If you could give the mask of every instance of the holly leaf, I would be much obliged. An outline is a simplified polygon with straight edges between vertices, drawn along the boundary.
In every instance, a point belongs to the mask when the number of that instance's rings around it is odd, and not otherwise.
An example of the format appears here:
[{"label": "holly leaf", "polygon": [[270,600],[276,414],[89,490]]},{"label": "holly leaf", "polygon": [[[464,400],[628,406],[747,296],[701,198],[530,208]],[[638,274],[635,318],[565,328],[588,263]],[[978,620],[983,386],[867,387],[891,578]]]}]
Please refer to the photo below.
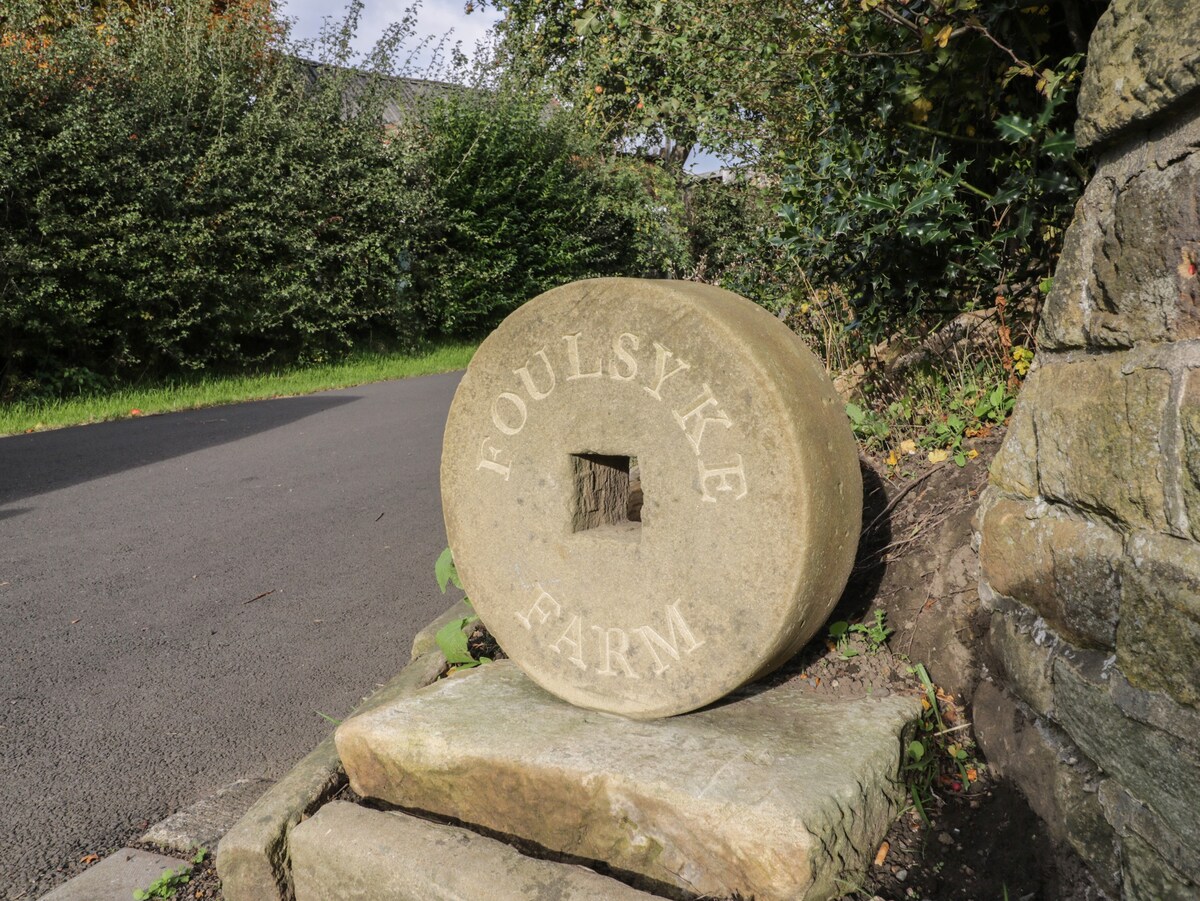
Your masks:
[{"label": "holly leaf", "polygon": [[999,117],[996,121],[997,128],[1000,133],[1001,138],[1011,143],[1019,143],[1032,137],[1035,127],[1034,122],[1030,119],[1015,115]]},{"label": "holly leaf", "polygon": [[1042,149],[1046,154],[1055,159],[1066,159],[1072,156],[1076,149],[1076,144],[1072,135],[1066,131],[1058,130],[1050,133],[1042,144]]}]

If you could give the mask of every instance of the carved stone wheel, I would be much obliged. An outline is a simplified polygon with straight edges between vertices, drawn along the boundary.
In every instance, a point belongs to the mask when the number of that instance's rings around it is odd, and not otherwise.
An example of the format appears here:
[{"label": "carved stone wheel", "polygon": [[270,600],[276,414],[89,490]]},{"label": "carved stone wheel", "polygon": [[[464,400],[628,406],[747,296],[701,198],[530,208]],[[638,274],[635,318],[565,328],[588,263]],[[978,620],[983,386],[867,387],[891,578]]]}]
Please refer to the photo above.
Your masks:
[{"label": "carved stone wheel", "polygon": [[458,389],[447,422],[441,468],[444,515],[458,571],[482,620],[513,660],[541,687],[576,705],[638,718],[665,716],[700,708],[783,663],[821,627],[844,587],[854,559],[860,526],[862,489],[855,443],[840,402],[819,361],[789,329],[751,301],[715,287],[686,282],[599,278],[551,290],[517,309],[482,343]]}]

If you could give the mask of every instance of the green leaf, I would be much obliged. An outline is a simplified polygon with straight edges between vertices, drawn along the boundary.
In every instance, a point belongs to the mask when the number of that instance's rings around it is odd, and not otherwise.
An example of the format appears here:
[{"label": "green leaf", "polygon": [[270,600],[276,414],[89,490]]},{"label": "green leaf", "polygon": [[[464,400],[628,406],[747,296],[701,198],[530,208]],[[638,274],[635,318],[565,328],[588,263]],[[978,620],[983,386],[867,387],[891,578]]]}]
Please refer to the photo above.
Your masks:
[{"label": "green leaf", "polygon": [[1018,115],[1011,115],[998,118],[995,123],[1002,139],[1011,143],[1019,143],[1031,138],[1036,127],[1032,120]]},{"label": "green leaf", "polygon": [[476,618],[468,617],[450,621],[435,634],[435,641],[450,665],[459,665],[472,664],[476,662],[469,652],[467,636],[463,628]]},{"label": "green leaf", "polygon": [[1070,133],[1061,130],[1050,133],[1043,142],[1042,147],[1043,152],[1055,159],[1066,159],[1073,155],[1076,149],[1075,140]]},{"label": "green leaf", "polygon": [[925,747],[922,742],[914,740],[910,742],[907,749],[908,755],[915,763],[921,761],[925,754]]},{"label": "green leaf", "polygon": [[842,637],[847,633],[849,626],[846,621],[837,621],[829,625],[829,632],[830,636],[836,639]]},{"label": "green leaf", "polygon": [[440,555],[435,563],[435,575],[439,586],[443,594],[446,592],[448,583],[462,590],[462,584],[458,576],[453,560],[453,555],[451,550],[448,546]]},{"label": "green leaf", "polygon": [[867,209],[877,211],[893,211],[898,208],[898,204],[885,199],[866,194],[858,198],[860,204]]}]

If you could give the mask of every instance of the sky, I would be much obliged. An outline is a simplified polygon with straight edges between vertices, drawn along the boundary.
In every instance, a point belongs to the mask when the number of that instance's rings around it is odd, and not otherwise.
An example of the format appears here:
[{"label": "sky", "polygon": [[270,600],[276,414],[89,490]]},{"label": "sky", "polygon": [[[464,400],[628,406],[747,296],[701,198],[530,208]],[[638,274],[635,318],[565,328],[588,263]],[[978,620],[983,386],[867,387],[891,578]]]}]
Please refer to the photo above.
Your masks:
[{"label": "sky", "polygon": [[[449,34],[451,43],[461,41],[463,52],[473,57],[476,42],[484,39],[488,28],[499,18],[494,8],[488,8],[482,12],[477,9],[469,15],[464,12],[466,0],[426,0],[418,6],[417,37],[431,35],[436,38]],[[340,22],[345,13],[345,0],[281,0],[280,13],[293,21],[293,39],[310,39],[318,36],[324,18],[328,17]],[[390,23],[399,21],[410,4],[409,0],[364,0],[364,8],[354,48],[362,53],[368,51]],[[427,52],[419,62],[425,63],[429,60]]]}]

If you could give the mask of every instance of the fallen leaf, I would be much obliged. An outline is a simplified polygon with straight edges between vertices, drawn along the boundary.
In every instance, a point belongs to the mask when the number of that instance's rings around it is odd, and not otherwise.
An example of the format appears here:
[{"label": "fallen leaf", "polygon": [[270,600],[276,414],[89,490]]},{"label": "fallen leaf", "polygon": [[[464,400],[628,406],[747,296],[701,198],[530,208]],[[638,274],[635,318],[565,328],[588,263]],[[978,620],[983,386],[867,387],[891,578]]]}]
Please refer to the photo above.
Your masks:
[{"label": "fallen leaf", "polygon": [[134,408],[136,409],[131,409],[130,414],[132,416],[138,416],[142,415],[142,410]]},{"label": "fallen leaf", "polygon": [[970,449],[966,455],[967,459],[974,459],[979,456],[979,452],[974,449]]},{"label": "fallen leaf", "polygon": [[898,463],[898,459],[894,450],[890,452],[886,462],[888,466],[896,466]]},{"label": "fallen leaf", "polygon": [[943,449],[939,449],[930,452],[928,456],[928,462],[935,464],[942,463],[948,459],[949,455],[947,451]]},{"label": "fallen leaf", "polygon": [[966,769],[966,773],[968,781],[972,783],[977,781],[978,775],[977,771],[974,767]]},{"label": "fallen leaf", "polygon": [[911,439],[907,439],[900,442],[900,451],[906,455],[911,455],[917,452],[916,442]]},{"label": "fallen leaf", "polygon": [[84,856],[80,859],[80,863],[87,865],[95,863],[100,859],[99,855],[92,853]]},{"label": "fallen leaf", "polygon": [[874,865],[878,867],[882,866],[888,855],[890,848],[889,842],[884,841],[879,848],[874,860]]}]

